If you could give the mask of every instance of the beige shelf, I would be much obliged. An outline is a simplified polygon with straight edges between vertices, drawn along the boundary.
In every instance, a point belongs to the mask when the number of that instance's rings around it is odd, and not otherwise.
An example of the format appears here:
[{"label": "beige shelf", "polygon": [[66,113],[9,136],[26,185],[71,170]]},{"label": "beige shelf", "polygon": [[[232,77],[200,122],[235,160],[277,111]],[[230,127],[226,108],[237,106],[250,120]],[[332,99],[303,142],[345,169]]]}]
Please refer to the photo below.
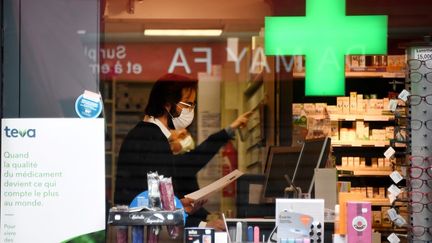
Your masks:
[{"label": "beige shelf", "polygon": [[332,146],[343,147],[343,146],[350,147],[384,147],[389,145],[391,143],[388,141],[384,141],[364,140],[348,141],[338,140],[331,140]]},{"label": "beige shelf", "polygon": [[116,111],[117,112],[132,113],[137,113],[144,112],[144,109],[121,109],[117,108]]},{"label": "beige shelf", "polygon": [[390,121],[395,119],[394,115],[382,115],[378,114],[374,115],[364,114],[330,114],[330,120],[333,121],[354,121],[358,120],[369,121]]},{"label": "beige shelf", "polygon": [[[352,77],[357,77],[362,78],[362,77],[366,78],[370,77],[383,78],[405,78],[405,73],[399,72],[345,72],[345,77],[349,78]],[[299,72],[301,73],[295,72],[297,73],[293,73],[293,77],[296,78],[303,78],[305,77],[305,73],[303,72]]]},{"label": "beige shelf", "polygon": [[353,175],[361,175],[380,176],[389,176],[392,171],[392,169],[387,167],[349,167],[343,166],[345,167],[340,166],[336,166],[337,170],[352,171],[353,173]]}]

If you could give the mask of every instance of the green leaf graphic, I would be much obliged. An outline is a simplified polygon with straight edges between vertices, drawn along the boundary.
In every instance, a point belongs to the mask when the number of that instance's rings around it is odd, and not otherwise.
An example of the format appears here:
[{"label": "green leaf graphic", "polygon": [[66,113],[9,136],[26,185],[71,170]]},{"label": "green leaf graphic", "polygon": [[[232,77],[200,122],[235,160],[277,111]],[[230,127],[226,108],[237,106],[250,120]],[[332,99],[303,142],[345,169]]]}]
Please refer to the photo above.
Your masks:
[{"label": "green leaf graphic", "polygon": [[23,137],[24,137],[27,131],[28,130],[19,130],[18,132],[22,138]]}]

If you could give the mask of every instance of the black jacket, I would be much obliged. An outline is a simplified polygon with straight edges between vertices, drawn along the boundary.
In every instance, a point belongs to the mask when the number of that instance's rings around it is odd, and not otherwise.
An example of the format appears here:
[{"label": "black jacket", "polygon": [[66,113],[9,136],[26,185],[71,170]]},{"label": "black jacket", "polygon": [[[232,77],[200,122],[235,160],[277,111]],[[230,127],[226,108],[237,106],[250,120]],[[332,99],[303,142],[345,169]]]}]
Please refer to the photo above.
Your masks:
[{"label": "black jacket", "polygon": [[[147,174],[150,170],[166,177],[172,177],[175,195],[180,199],[185,195],[199,189],[196,177],[197,172],[208,163],[211,159],[230,138],[230,137],[224,129],[211,135],[202,143],[192,151],[181,155],[173,155],[168,141],[158,126],[152,123],[141,121],[127,134],[121,146],[118,157],[114,200],[116,204],[124,204],[128,205],[133,199],[137,195],[141,192],[147,190]],[[187,226],[197,226],[200,220],[204,220],[208,213],[204,209],[188,217]]]}]

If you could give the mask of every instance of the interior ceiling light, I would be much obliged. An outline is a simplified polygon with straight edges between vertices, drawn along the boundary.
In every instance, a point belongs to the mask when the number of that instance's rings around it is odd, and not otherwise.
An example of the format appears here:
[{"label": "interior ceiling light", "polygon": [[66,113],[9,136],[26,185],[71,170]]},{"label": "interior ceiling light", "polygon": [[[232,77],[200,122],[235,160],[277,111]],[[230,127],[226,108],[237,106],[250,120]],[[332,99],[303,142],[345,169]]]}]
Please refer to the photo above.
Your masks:
[{"label": "interior ceiling light", "polygon": [[219,36],[223,33],[221,29],[147,29],[145,30],[144,31],[144,35],[147,36]]}]

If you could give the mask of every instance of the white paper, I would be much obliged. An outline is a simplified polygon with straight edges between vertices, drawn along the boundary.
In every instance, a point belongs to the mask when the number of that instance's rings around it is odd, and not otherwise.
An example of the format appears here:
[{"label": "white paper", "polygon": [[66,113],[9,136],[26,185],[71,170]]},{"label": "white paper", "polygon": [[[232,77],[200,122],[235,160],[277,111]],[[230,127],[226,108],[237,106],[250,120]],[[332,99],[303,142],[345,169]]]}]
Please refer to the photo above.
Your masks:
[{"label": "white paper", "polygon": [[391,147],[390,147],[384,152],[384,156],[388,159],[392,157],[395,153],[396,151]]},{"label": "white paper", "polygon": [[393,171],[390,175],[391,178],[396,184],[400,182],[403,178],[401,174],[397,171]]},{"label": "white paper", "polygon": [[[92,232],[99,231],[105,229],[105,191],[104,122],[103,118],[91,119],[69,118],[19,118],[17,119],[2,119],[2,130],[1,149],[2,153],[1,216],[2,221],[0,238],[0,242],[64,242],[69,239]],[[22,158],[12,158],[7,154],[24,154]],[[17,196],[14,192],[21,192],[27,195]],[[14,137],[14,130],[23,131]]]},{"label": "white paper", "polygon": [[401,193],[401,189],[397,187],[397,186],[393,184],[394,185],[391,185],[388,189],[388,190],[392,195],[396,197]]},{"label": "white paper", "polygon": [[402,227],[407,224],[406,220],[400,215],[397,215],[397,217],[394,221],[394,222],[398,227]]},{"label": "white paper", "polygon": [[230,173],[216,181],[192,193],[185,195],[185,197],[195,200],[195,201],[205,199],[211,194],[233,182],[243,175],[244,173],[238,170],[235,170]]},{"label": "white paper", "polygon": [[404,89],[399,95],[399,96],[397,97],[405,102],[407,101],[408,97],[410,94],[407,90]]},{"label": "white paper", "polygon": [[390,234],[387,238],[387,240],[391,243],[399,243],[400,241],[400,240],[396,234],[394,233]]},{"label": "white paper", "polygon": [[387,213],[389,217],[391,220],[391,221],[395,221],[397,219],[398,215],[398,214],[394,208],[390,208],[392,209],[387,210]]}]

